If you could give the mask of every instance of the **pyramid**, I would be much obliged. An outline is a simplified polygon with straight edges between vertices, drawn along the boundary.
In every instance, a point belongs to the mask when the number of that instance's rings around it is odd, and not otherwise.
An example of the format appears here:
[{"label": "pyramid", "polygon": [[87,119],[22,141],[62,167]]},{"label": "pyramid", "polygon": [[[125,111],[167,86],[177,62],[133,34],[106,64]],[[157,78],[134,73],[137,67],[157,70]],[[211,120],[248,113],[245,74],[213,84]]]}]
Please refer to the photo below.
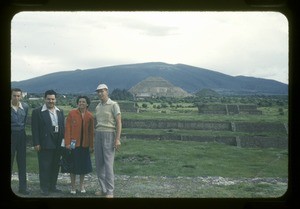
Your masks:
[{"label": "pyramid", "polygon": [[141,97],[184,97],[191,96],[191,95],[179,87],[177,87],[172,84],[168,81],[160,77],[147,77],[146,79],[140,82],[131,88],[129,91],[130,92],[138,98]]}]

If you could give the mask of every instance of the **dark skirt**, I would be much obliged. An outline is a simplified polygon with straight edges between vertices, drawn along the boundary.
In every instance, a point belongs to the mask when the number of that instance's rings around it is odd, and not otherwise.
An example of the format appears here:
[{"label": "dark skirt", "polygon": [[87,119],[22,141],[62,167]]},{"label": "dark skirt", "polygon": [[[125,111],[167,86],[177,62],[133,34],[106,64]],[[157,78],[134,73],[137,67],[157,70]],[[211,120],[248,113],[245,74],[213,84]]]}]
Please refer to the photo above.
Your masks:
[{"label": "dark skirt", "polygon": [[83,174],[87,174],[92,172],[92,166],[90,154],[89,148],[80,147],[76,147],[73,151],[72,149],[72,157],[73,165],[71,169],[70,168],[70,173],[75,174],[81,175]]}]

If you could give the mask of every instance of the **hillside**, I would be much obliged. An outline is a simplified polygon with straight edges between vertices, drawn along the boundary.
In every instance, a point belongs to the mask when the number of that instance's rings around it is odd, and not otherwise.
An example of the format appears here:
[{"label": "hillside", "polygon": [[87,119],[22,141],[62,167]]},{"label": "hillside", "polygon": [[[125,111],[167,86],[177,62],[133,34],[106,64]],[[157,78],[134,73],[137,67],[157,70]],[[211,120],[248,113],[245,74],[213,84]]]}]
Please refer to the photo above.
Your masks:
[{"label": "hillside", "polygon": [[158,62],[147,63],[122,65],[82,70],[66,71],[53,73],[18,82],[13,82],[11,83],[13,87],[19,87],[28,92],[35,93],[41,93],[48,89],[54,89],[61,93],[89,93],[94,92],[95,89],[100,82],[106,83],[109,87],[111,92],[115,88],[128,90],[143,80],[151,76],[156,77],[160,77],[166,80],[175,86],[180,88],[189,93],[194,93],[204,88],[213,90],[220,93],[241,94],[288,94],[288,85],[272,80],[242,76],[235,77],[214,71],[197,67],[181,64],[169,64]]}]

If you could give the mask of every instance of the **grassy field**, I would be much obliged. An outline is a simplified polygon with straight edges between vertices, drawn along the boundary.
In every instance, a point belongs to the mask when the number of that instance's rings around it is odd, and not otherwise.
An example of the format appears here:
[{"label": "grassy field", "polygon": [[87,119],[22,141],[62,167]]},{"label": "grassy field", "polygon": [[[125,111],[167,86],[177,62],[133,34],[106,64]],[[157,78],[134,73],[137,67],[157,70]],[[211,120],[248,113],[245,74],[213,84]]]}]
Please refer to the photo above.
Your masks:
[{"label": "grassy field", "polygon": [[[155,176],[168,176],[172,177],[179,176],[187,176],[191,177],[200,176],[218,176],[234,178],[239,177],[251,178],[260,177],[274,177],[287,178],[288,174],[288,154],[287,150],[270,148],[266,149],[251,148],[241,148],[215,143],[203,143],[188,141],[173,141],[139,140],[132,139],[123,141],[121,151],[116,153],[115,166],[115,172],[120,175]],[[31,149],[27,149],[27,170],[34,173],[38,173],[37,154]],[[13,171],[17,171],[15,164]]]},{"label": "grassy field", "polygon": [[[192,176],[215,175],[233,177],[241,176],[245,177],[266,176],[287,177],[287,150],[265,149],[252,149],[232,147],[227,145],[212,143],[207,143],[175,141],[159,141],[129,140],[124,142],[122,151],[118,153],[116,159],[116,171],[125,175],[155,175],[178,176]],[[189,104],[180,104],[180,108],[167,108],[158,110],[153,108],[153,105],[159,105],[159,103],[150,105],[149,102],[148,108],[143,110],[142,113],[132,113],[126,112],[122,113],[122,117],[128,119],[155,119],[208,121],[234,121],[257,122],[285,122],[289,121],[286,108],[283,115],[278,114],[278,107],[271,107],[259,108],[263,111],[263,115],[205,115],[197,113],[197,108],[193,107]],[[235,136],[237,133],[199,130],[177,130],[173,129],[171,134],[192,135],[211,136]],[[152,130],[150,129],[123,129],[123,133],[133,133],[137,134],[141,133],[158,134],[166,134],[167,130],[161,129]],[[29,172],[37,172],[37,168],[36,153],[28,148],[28,168]],[[66,116],[72,106],[63,106]],[[256,133],[238,133],[240,136],[249,136]],[[31,135],[30,127],[27,127],[26,132]],[[162,110],[166,110],[166,113],[161,113]],[[269,132],[264,134],[271,135]]]},{"label": "grassy field", "polygon": [[[283,182],[287,182],[288,176],[288,151],[285,149],[279,149],[269,148],[265,149],[251,148],[240,148],[216,143],[212,142],[208,143],[204,143],[188,141],[168,141],[129,139],[122,142],[122,147],[120,151],[116,153],[114,169],[117,176],[116,181],[116,196],[123,197],[219,197],[278,197],[283,195],[287,189],[287,184],[282,182],[271,183],[277,179],[283,179]],[[27,172],[38,174],[37,155],[35,151],[28,149],[27,154]],[[97,188],[98,182],[95,179],[91,180],[93,186],[89,186],[91,197]],[[38,182],[31,182],[29,187],[36,188],[34,191],[38,196]],[[60,184],[66,191],[66,196],[69,196],[69,183]],[[91,175],[96,176],[95,172],[94,155],[92,154],[93,171]],[[230,184],[220,183],[219,185],[219,180],[223,181],[225,177]],[[18,185],[14,180],[12,184],[14,188]],[[270,179],[269,180],[260,182],[260,178]],[[16,164],[13,170],[16,173]]]},{"label": "grassy field", "polygon": [[287,178],[287,150],[273,149],[251,149],[239,148],[216,143],[185,142],[181,141],[157,141],[135,140],[129,140],[124,143],[121,152],[117,153],[116,158],[116,172],[121,174],[132,175],[167,176],[210,176],[235,177],[278,177]]},{"label": "grassy field", "polygon": [[[127,186],[124,190],[116,191],[119,196],[127,197],[140,195],[145,197],[157,194],[157,189],[161,189],[162,185],[169,181],[174,181],[170,187],[174,188],[174,193],[170,194],[171,196],[194,197],[250,197],[254,196],[265,197],[282,195],[286,189],[286,184],[282,185],[260,184],[250,184],[246,182],[227,186],[217,185],[204,187],[200,189],[191,185],[200,177],[218,177],[235,179],[252,178],[277,178],[288,179],[288,149],[263,148],[243,148],[210,142],[151,140],[131,139],[122,139],[122,146],[121,151],[116,153],[115,164],[115,173],[119,176],[129,176],[133,182]],[[279,114],[278,107],[262,107],[258,109],[264,113],[261,115],[208,115],[198,114],[197,108],[191,106],[187,104],[181,104],[181,108],[166,108],[156,109],[152,106],[160,104],[148,104],[148,108],[141,109],[141,113],[136,113],[122,112],[122,118],[126,119],[157,120],[179,120],[225,122],[233,121],[252,122],[271,122],[288,123],[288,110],[284,108],[284,114]],[[197,130],[180,130],[172,129],[172,133],[167,134],[195,135],[208,136],[234,136],[237,134],[240,136],[250,136],[256,133],[240,133]],[[27,172],[32,173],[38,173],[37,153],[28,146],[27,155]],[[161,129],[152,130],[148,129],[123,129],[123,133],[145,133],[156,135],[165,134],[169,130]],[[71,106],[63,106],[65,117],[71,109]],[[123,184],[124,180],[120,179],[116,179],[116,184]],[[175,186],[178,182],[178,187],[185,187],[187,190],[180,190]],[[31,135],[30,127],[26,127],[26,132]],[[93,168],[95,168],[94,162],[94,155],[92,154],[92,158]],[[17,171],[16,166],[14,162],[13,172]],[[260,133],[268,136],[272,133]],[[188,178],[194,178],[190,181]],[[95,174],[95,169],[92,174]],[[166,177],[167,179],[161,180]]]}]

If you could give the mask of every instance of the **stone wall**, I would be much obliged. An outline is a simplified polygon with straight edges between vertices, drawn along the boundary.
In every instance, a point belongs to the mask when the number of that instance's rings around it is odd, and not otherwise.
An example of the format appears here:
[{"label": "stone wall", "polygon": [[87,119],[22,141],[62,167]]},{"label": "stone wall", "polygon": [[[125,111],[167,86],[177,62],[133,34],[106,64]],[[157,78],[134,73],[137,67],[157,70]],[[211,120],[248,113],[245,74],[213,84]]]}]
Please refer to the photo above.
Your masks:
[{"label": "stone wall", "polygon": [[198,112],[201,114],[220,114],[225,115],[240,114],[244,114],[261,115],[262,113],[262,111],[258,110],[256,105],[248,104],[243,105],[229,104],[199,104],[198,107]]},{"label": "stone wall", "polygon": [[199,105],[198,106],[198,112],[201,114],[220,114],[225,115],[227,114],[227,110],[225,105],[219,104],[211,104],[209,105],[203,104]]},{"label": "stone wall", "polygon": [[232,115],[233,114],[239,114],[239,109],[238,105],[227,105],[227,108],[228,114]]},{"label": "stone wall", "polygon": [[122,124],[124,128],[131,128],[154,129],[175,129],[196,130],[200,130],[223,131],[245,132],[249,133],[262,132],[273,132],[287,134],[287,130],[285,124],[281,123],[261,122],[257,123],[243,122],[219,122],[187,121],[159,120],[133,120],[123,119]]},{"label": "stone wall", "polygon": [[176,129],[197,130],[205,130],[224,131],[231,131],[231,126],[230,122],[208,122],[188,121],[181,121],[155,120],[130,120],[124,119],[123,118],[122,123],[123,128],[141,128],[146,129],[144,128],[153,129]]},{"label": "stone wall", "polygon": [[216,142],[223,143],[229,145],[236,146],[236,138],[234,137],[225,137],[215,136],[217,137],[211,136],[198,136],[178,135],[173,134],[157,135],[152,135],[146,134],[148,135],[138,134],[123,134],[122,137],[128,138],[132,138],[150,140],[173,140],[188,141],[207,142]]},{"label": "stone wall", "polygon": [[[178,140],[187,141],[210,142],[217,142],[240,147],[259,147],[264,148],[268,147],[283,148],[288,148],[288,125],[281,123],[272,123],[262,122],[258,123],[240,122],[209,122],[191,121],[147,120],[134,120],[122,119],[122,124],[123,128],[150,129],[172,129],[195,130],[225,131],[236,133],[236,136],[201,136],[183,135],[171,133],[161,134],[163,135],[139,134],[130,134],[122,133],[122,137],[152,140]],[[250,133],[255,136],[239,136],[239,133]],[[267,135],[267,133],[277,134],[278,136],[271,137],[262,135]],[[28,142],[31,143],[31,137],[29,134],[28,138]],[[27,123],[30,124],[30,117],[28,117]]]},{"label": "stone wall", "polygon": [[235,122],[236,131],[239,132],[246,132],[250,133],[257,132],[267,132],[286,133],[286,129],[284,124],[282,123],[270,123],[264,122],[266,123],[261,122],[257,123],[237,122]]},{"label": "stone wall", "polygon": [[[225,131],[236,133],[236,136],[229,137],[227,136],[191,136],[176,134],[150,135],[152,134],[123,134],[124,137],[137,138],[141,139],[154,140],[180,140],[187,141],[210,142],[216,142],[223,143],[229,145],[241,147],[259,147],[264,148],[268,147],[281,148],[288,148],[288,138],[287,125],[282,123],[266,123],[228,122],[217,122],[173,121],[137,120],[123,120],[123,128],[160,129],[173,129],[196,130]],[[277,136],[272,137],[268,136],[267,137],[268,133],[278,133]],[[247,133],[251,133],[252,136],[238,136],[242,133],[244,135]]]},{"label": "stone wall", "polygon": [[251,137],[240,137],[240,146],[243,147],[250,147],[263,148],[267,148],[271,147],[276,148],[287,148],[288,146],[288,137],[267,137],[253,136]]}]

